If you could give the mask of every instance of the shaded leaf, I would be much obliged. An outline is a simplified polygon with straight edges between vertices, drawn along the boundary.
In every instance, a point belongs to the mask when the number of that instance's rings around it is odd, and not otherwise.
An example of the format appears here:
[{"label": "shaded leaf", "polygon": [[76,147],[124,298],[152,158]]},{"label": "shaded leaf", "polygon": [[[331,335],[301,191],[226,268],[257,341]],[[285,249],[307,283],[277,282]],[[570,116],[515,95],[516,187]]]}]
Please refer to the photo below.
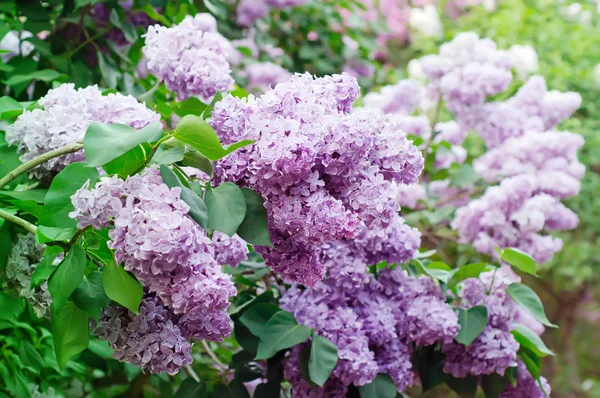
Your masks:
[{"label": "shaded leaf", "polygon": [[54,301],[51,305],[51,321],[55,352],[58,365],[62,371],[69,359],[87,348],[89,340],[88,321],[89,318],[87,314],[69,301],[59,308]]},{"label": "shaded leaf", "polygon": [[104,267],[102,274],[102,284],[107,297],[123,306],[136,314],[138,313],[143,294],[143,289],[139,282],[113,260]]},{"label": "shaded leaf", "polygon": [[458,342],[466,346],[470,345],[481,333],[487,325],[488,317],[488,309],[484,306],[475,306],[467,310],[461,308],[457,309],[458,315],[458,322],[461,327],[458,334],[455,339]]},{"label": "shaded leaf", "polygon": [[87,263],[85,251],[78,245],[74,245],[69,251],[65,257],[57,267],[48,282],[48,289],[51,295],[53,304],[58,310],[65,304],[73,292],[80,284],[83,279]]},{"label": "shaded leaf", "polygon": [[266,359],[271,357],[281,350],[288,348],[301,343],[307,340],[311,333],[311,329],[303,325],[299,325],[292,314],[286,311],[279,311],[271,317],[267,323],[260,339],[257,355],[255,359]]},{"label": "shaded leaf", "polygon": [[236,185],[229,182],[225,182],[215,188],[207,188],[205,195],[205,200],[208,211],[208,227],[226,234],[231,237],[236,232],[246,216],[246,203],[243,191]]}]

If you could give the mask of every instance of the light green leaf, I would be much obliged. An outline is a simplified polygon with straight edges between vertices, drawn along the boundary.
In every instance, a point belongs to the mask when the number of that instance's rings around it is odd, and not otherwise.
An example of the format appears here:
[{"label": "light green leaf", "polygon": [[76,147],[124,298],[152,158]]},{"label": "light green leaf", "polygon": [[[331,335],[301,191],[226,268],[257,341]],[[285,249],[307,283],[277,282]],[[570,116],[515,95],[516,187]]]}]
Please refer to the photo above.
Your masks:
[{"label": "light green leaf", "polygon": [[138,313],[143,294],[143,289],[139,282],[135,279],[120,266],[118,266],[114,261],[110,261],[104,268],[102,275],[102,282],[106,295],[111,299],[137,314]]},{"label": "light green leaf", "polygon": [[18,116],[23,112],[24,108],[19,102],[12,98],[7,96],[0,97],[0,119],[3,120]]},{"label": "light green leaf", "polygon": [[520,346],[526,348],[530,350],[540,357],[544,357],[550,355],[555,355],[544,343],[540,337],[537,334],[527,327],[521,324],[512,324],[513,329],[511,332],[514,336]]},{"label": "light green leaf", "polygon": [[543,305],[537,294],[528,286],[520,283],[514,283],[508,286],[507,291],[512,298],[523,308],[527,311],[539,322],[549,327],[558,327],[549,321],[545,313]]},{"label": "light green leaf", "polygon": [[55,307],[59,309],[66,304],[67,300],[73,292],[80,284],[83,279],[87,263],[85,251],[78,245],[74,245],[69,251],[63,260],[58,266],[48,281],[48,289],[51,295]]},{"label": "light green leaf", "polygon": [[392,378],[387,374],[383,373],[379,373],[375,379],[372,382],[358,387],[361,398],[396,398],[397,388]]},{"label": "light green leaf", "polygon": [[272,357],[279,351],[301,343],[307,340],[311,333],[311,329],[303,325],[299,325],[292,314],[286,311],[279,311],[272,316],[267,323],[260,339],[257,354],[255,359],[267,359]]},{"label": "light green leaf", "polygon": [[272,246],[267,221],[267,212],[264,206],[264,201],[261,195],[247,188],[241,188],[246,204],[246,213],[244,218],[237,230],[237,234],[248,243],[265,246]]},{"label": "light green leaf", "polygon": [[453,274],[448,282],[448,287],[451,289],[455,287],[459,283],[467,279],[472,278],[477,278],[482,273],[488,271],[493,267],[488,264],[484,263],[475,263],[471,264],[465,265],[455,270]]},{"label": "light green leaf", "polygon": [[260,337],[264,332],[267,323],[272,316],[280,310],[276,305],[267,303],[261,303],[252,306],[245,311],[238,320],[247,327],[253,335]]},{"label": "light green leaf", "polygon": [[57,242],[55,241],[65,242],[72,238],[75,234],[77,232],[77,228],[52,227],[48,227],[41,225],[36,229],[36,239],[38,243],[42,244],[50,242]]},{"label": "light green leaf", "polygon": [[446,284],[453,274],[453,270],[447,265],[441,262],[432,262],[426,266],[419,260],[415,259],[414,262],[417,268],[421,274],[425,274],[431,278],[439,280]]},{"label": "light green leaf", "polygon": [[102,282],[102,272],[98,271],[94,271],[84,276],[83,280],[79,286],[75,290],[71,296],[71,300],[81,309],[97,321],[98,321],[103,309],[110,304],[110,299],[106,296]]},{"label": "light green leaf", "polygon": [[69,359],[87,348],[89,341],[89,334],[88,315],[68,300],[61,308],[53,302],[51,306],[51,321],[55,352],[58,365],[62,371]]},{"label": "light green leaf", "polygon": [[156,140],[162,135],[162,125],[158,122],[151,123],[138,131],[127,125],[119,124],[104,124],[93,121],[88,128],[85,135],[83,144],[86,157],[86,163],[88,167],[96,167],[101,166],[122,155],[144,142]]},{"label": "light green leaf", "polygon": [[25,302],[23,298],[18,296],[7,294],[0,292],[0,308],[2,309],[0,312],[0,320],[4,320],[15,319],[22,313],[25,308]]},{"label": "light green leaf", "polygon": [[246,203],[243,191],[236,185],[229,182],[225,182],[215,188],[208,188],[205,193],[205,201],[208,211],[208,227],[226,234],[229,236],[233,236],[243,221],[246,215]]},{"label": "light green leaf", "polygon": [[528,254],[518,249],[514,248],[506,248],[501,251],[500,258],[518,269],[528,274],[536,276],[536,263],[534,259]]},{"label": "light green leaf", "polygon": [[484,306],[475,306],[467,310],[461,309],[462,308],[457,309],[458,315],[458,322],[461,327],[455,340],[463,345],[468,346],[479,336],[486,326],[488,321],[488,309]]},{"label": "light green leaf", "polygon": [[11,76],[12,77],[2,82],[8,86],[14,86],[23,83],[29,82],[33,80],[38,80],[48,82],[56,80],[65,76],[65,75],[51,69],[43,69],[45,70],[40,70],[27,74],[19,74]]},{"label": "light green leaf", "polygon": [[308,364],[309,375],[312,382],[321,387],[324,385],[338,361],[338,349],[331,341],[324,337],[317,335],[313,335]]}]

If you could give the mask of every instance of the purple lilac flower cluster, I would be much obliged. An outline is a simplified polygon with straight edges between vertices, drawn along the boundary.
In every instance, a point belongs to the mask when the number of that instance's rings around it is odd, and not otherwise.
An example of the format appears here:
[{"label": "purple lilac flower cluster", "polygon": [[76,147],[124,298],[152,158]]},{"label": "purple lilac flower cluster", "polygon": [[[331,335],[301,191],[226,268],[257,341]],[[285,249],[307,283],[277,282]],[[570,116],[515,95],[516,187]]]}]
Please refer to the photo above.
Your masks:
[{"label": "purple lilac flower cluster", "polygon": [[503,180],[499,185],[488,188],[483,196],[458,209],[451,226],[458,231],[461,243],[471,243],[477,251],[496,256],[495,247],[516,247],[532,255],[537,262],[544,262],[550,260],[554,253],[562,249],[562,240],[543,233],[547,231],[567,230],[575,228],[578,223],[578,216],[564,205],[556,198],[543,192],[537,179],[530,175],[521,175]]},{"label": "purple lilac flower cluster", "polygon": [[262,94],[278,84],[286,81],[291,77],[291,73],[281,66],[270,62],[266,62],[264,63],[255,63],[247,65],[242,72],[241,75],[247,79],[248,81],[246,88],[248,91],[257,94]]},{"label": "purple lilac flower cluster", "polygon": [[145,36],[145,46],[142,51],[147,59],[148,71],[164,82],[167,88],[175,92],[178,100],[184,100],[192,96],[197,96],[206,101],[213,97],[217,91],[228,91],[233,82],[228,56],[233,49],[228,41],[217,32],[216,21],[212,15],[204,13],[186,17],[180,24],[170,28],[158,25],[150,26]]},{"label": "purple lilac flower cluster", "polygon": [[[145,29],[156,22],[148,16],[147,12],[135,12],[131,11],[133,4],[132,0],[120,2],[125,11],[127,18],[127,22],[136,27],[141,27]],[[108,25],[110,18],[111,9],[102,3],[95,3],[91,13],[95,23],[101,27]],[[127,46],[128,42],[123,31],[117,28],[113,28],[106,33],[105,37],[119,47]]]},{"label": "purple lilac flower cluster", "polygon": [[273,247],[257,247],[267,264],[289,281],[295,281],[310,286],[322,279],[325,269],[320,253],[321,245],[356,237],[363,226],[372,229],[386,229],[396,221],[398,207],[394,199],[394,183],[415,183],[423,167],[423,158],[415,146],[406,138],[405,134],[377,110],[364,110],[350,113],[354,100],[361,94],[356,79],[346,74],[314,78],[308,74],[293,76],[289,81],[279,84],[259,98],[238,99],[231,96],[216,104],[211,123],[224,145],[244,139],[256,140],[255,144],[237,151],[215,165],[215,182],[228,181],[256,190],[264,197]]},{"label": "purple lilac flower cluster", "polygon": [[[97,86],[75,89],[74,84],[68,83],[51,90],[37,102],[45,109],[26,110],[18,117],[13,125],[6,127],[6,140],[10,145],[17,144],[18,150],[23,154],[20,158],[22,162],[28,161],[42,154],[82,139],[89,125],[93,122],[121,124],[125,124],[139,130],[150,123],[160,121],[160,115],[152,111],[133,97],[117,94],[102,95]],[[51,159],[32,171],[32,175],[38,178],[53,176],[63,169],[67,165],[71,163],[86,160],[83,151],[74,153]]]},{"label": "purple lilac flower cluster", "polygon": [[269,12],[269,8],[276,8],[280,9],[289,8],[305,4],[309,0],[241,0],[237,7],[237,19],[236,21],[237,25],[244,27],[251,27],[259,19],[264,18]]},{"label": "purple lilac flower cluster", "polygon": [[281,300],[281,307],[294,313],[298,322],[315,329],[316,333],[329,339],[338,347],[339,360],[324,388],[311,389],[310,385],[302,378],[299,363],[300,345],[291,351],[284,366],[285,378],[291,382],[293,397],[345,397],[350,385],[360,386],[371,382],[378,373],[388,373],[395,382],[399,392],[413,383],[415,377],[411,360],[413,346],[426,346],[438,343],[451,343],[459,331],[457,315],[446,302],[439,288],[431,279],[424,277],[415,278],[409,276],[400,268],[382,270],[377,278],[368,273],[361,257],[365,254],[360,248],[347,243],[334,246],[326,250],[329,277],[310,288],[303,290],[296,286],[289,289]]},{"label": "purple lilac flower cluster", "polygon": [[[520,278],[515,274],[509,266],[505,265],[495,270],[483,273],[477,278],[466,279],[462,284],[460,292],[461,304],[465,309],[477,305],[485,305],[488,311],[488,324],[478,338],[467,347],[456,342],[444,343],[441,350],[445,355],[444,371],[460,378],[470,375],[485,375],[496,373],[503,375],[509,367],[518,366],[517,383],[516,387],[508,386],[502,397],[516,396],[531,397],[540,397],[544,395],[523,364],[517,360],[517,353],[519,345],[510,331],[514,323],[521,323],[540,334],[544,331],[543,326],[529,315],[511,299],[506,290],[510,284],[520,282]],[[541,377],[541,383],[549,395],[550,389],[545,379]]]},{"label": "purple lilac flower cluster", "polygon": [[141,174],[129,177],[124,181],[116,177],[104,177],[92,190],[86,184],[71,197],[75,209],[69,216],[79,221],[78,227],[92,226],[97,229],[110,227],[108,246],[115,251],[116,260],[137,277],[148,292],[154,294],[172,314],[172,318],[184,338],[194,338],[220,341],[232,331],[231,321],[226,311],[229,305],[229,298],[237,293],[229,276],[224,273],[219,264],[227,263],[234,266],[246,257],[247,247],[237,235],[232,238],[216,233],[212,240],[207,237],[203,229],[188,216],[189,206],[180,199],[180,188],[169,188],[162,181],[159,171],[155,168],[148,168]]}]

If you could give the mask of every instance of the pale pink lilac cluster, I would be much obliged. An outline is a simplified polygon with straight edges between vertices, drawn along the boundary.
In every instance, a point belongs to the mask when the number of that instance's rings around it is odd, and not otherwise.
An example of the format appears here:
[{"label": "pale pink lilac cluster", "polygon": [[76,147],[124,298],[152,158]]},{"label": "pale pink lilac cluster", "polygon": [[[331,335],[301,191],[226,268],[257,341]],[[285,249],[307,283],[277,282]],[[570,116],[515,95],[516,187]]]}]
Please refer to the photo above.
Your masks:
[{"label": "pale pink lilac cluster", "polygon": [[478,252],[496,256],[495,247],[516,247],[533,256],[536,261],[541,263],[550,260],[555,252],[560,251],[562,247],[561,239],[548,235],[549,231],[569,230],[575,228],[579,221],[577,215],[553,196],[540,192],[540,182],[532,175],[521,175],[505,179],[499,185],[488,188],[482,197],[471,201],[468,205],[458,209],[451,226],[458,231],[461,243],[470,243]]},{"label": "pale pink lilac cluster", "polygon": [[254,25],[256,21],[267,16],[270,8],[284,9],[299,6],[305,4],[309,0],[241,0],[238,4],[236,12],[237,16],[236,22],[238,26],[247,27]]},{"label": "pale pink lilac cluster", "polygon": [[146,295],[141,303],[138,315],[121,307],[109,306],[105,308],[95,331],[96,335],[109,343],[114,352],[114,359],[138,366],[146,373],[158,373],[165,372],[172,375],[177,373],[179,368],[192,363],[190,343],[184,338],[180,329],[177,325],[176,319],[158,298],[151,295]]},{"label": "pale pink lilac cluster", "polygon": [[228,91],[233,82],[228,56],[232,49],[231,44],[217,32],[216,21],[210,14],[197,14],[193,17],[188,16],[179,24],[170,28],[158,25],[150,26],[145,36],[144,55],[147,59],[147,67],[149,72],[164,82],[167,88],[175,92],[179,101],[184,100],[192,96],[196,96],[205,101],[210,100],[218,91],[223,92]]},{"label": "pale pink lilac cluster", "polygon": [[231,237],[221,232],[215,231],[212,237],[212,241],[214,248],[216,262],[220,265],[229,265],[233,267],[237,267],[241,261],[247,260],[248,248],[247,243],[236,234]]},{"label": "pale pink lilac cluster", "polygon": [[73,195],[72,200],[75,209],[69,216],[78,219],[79,229],[89,225],[97,229],[110,227],[108,246],[115,251],[116,260],[136,276],[148,291],[156,295],[173,314],[178,316],[177,322],[183,337],[220,341],[232,331],[231,321],[226,311],[229,305],[229,298],[237,293],[229,276],[222,271],[219,260],[234,263],[244,257],[246,250],[237,237],[226,239],[219,235],[212,242],[205,232],[188,214],[189,206],[180,199],[180,188],[169,188],[163,182],[159,172],[156,168],[148,168],[141,174],[129,177],[124,181],[116,177],[104,177],[91,191],[87,183]]},{"label": "pale pink lilac cluster", "polygon": [[268,215],[273,247],[257,247],[267,264],[289,281],[296,281],[310,286],[322,279],[325,269],[318,252],[323,244],[355,238],[361,227],[385,229],[396,220],[398,207],[394,199],[393,183],[415,183],[423,167],[423,158],[417,149],[396,126],[377,110],[351,111],[354,100],[361,94],[356,79],[346,74],[314,78],[308,74],[293,76],[289,81],[279,84],[259,98],[240,99],[229,97],[216,104],[211,123],[224,145],[244,139],[256,140],[255,144],[236,151],[215,165],[215,182],[228,181],[256,190],[264,197]]},{"label": "pale pink lilac cluster", "polygon": [[240,74],[248,80],[246,88],[249,92],[256,94],[261,94],[276,86],[278,84],[287,81],[292,75],[288,70],[277,64],[270,62],[266,62],[262,63],[254,63],[247,65]]},{"label": "pale pink lilac cluster", "polygon": [[[18,144],[18,151],[22,154],[20,158],[22,162],[26,162],[42,154],[82,139],[89,125],[94,122],[117,124],[126,124],[136,129],[140,129],[153,122],[160,121],[160,115],[151,110],[131,96],[125,96],[119,93],[103,95],[97,86],[75,89],[75,85],[71,83],[66,83],[50,91],[37,102],[44,108],[23,112],[12,125],[7,127],[5,138],[10,145]],[[37,178],[50,177],[56,174],[69,164],[74,162],[85,161],[84,151],[80,151],[51,159],[33,170],[30,174]]]},{"label": "pale pink lilac cluster", "polygon": [[310,385],[302,378],[299,363],[300,345],[289,353],[284,366],[285,377],[292,385],[293,397],[317,397],[346,396],[350,385],[359,386],[369,383],[380,373],[390,374],[400,392],[413,384],[416,375],[410,358],[415,346],[427,346],[439,343],[451,343],[459,331],[457,314],[450,308],[439,288],[431,279],[424,277],[410,277],[400,268],[382,270],[377,278],[363,270],[357,269],[357,256],[361,262],[359,252],[354,249],[349,251],[331,247],[328,262],[329,278],[304,291],[294,286],[287,291],[280,303],[281,307],[293,313],[299,322],[315,329],[316,333],[329,339],[338,347],[338,362],[324,388],[311,389]]}]

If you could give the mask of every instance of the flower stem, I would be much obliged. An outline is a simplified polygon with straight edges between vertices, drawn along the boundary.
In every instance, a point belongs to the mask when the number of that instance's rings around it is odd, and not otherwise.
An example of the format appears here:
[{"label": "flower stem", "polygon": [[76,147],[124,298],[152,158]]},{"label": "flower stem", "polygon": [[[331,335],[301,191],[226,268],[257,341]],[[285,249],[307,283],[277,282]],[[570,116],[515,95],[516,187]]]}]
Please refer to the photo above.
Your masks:
[{"label": "flower stem", "polygon": [[11,171],[0,180],[0,189],[1,189],[16,178],[28,171],[54,158],[67,154],[79,151],[79,150],[83,149],[83,144],[80,140],[76,142],[72,143],[40,155]]},{"label": "flower stem", "polygon": [[0,218],[2,218],[8,221],[18,225],[22,227],[32,234],[36,233],[37,228],[36,226],[17,216],[11,214],[5,211],[0,209]]},{"label": "flower stem", "polygon": [[210,348],[204,339],[203,341],[202,339],[201,344],[207,354],[219,369],[219,370],[223,371],[228,368],[227,367],[226,365],[222,363]]}]

